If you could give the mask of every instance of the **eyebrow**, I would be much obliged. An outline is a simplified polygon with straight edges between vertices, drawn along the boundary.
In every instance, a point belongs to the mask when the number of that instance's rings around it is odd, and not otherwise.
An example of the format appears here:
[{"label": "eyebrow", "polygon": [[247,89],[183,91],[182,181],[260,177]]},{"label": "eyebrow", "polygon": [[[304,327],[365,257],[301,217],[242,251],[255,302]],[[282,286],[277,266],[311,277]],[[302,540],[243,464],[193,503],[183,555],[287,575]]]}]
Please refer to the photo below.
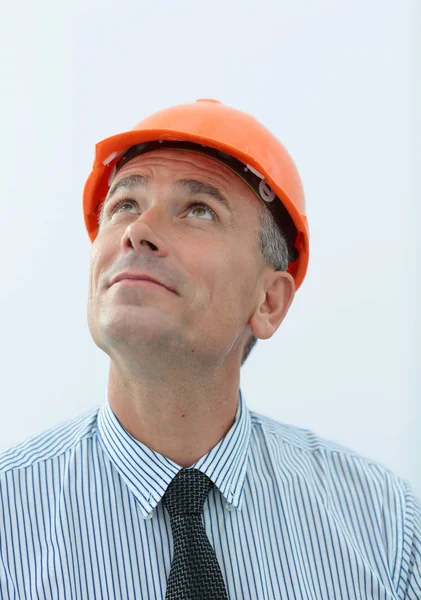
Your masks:
[{"label": "eyebrow", "polygon": [[190,196],[198,195],[201,194],[210,196],[220,204],[230,215],[232,220],[234,216],[233,210],[228,200],[220,191],[217,187],[194,179],[182,179],[175,182],[174,187],[183,189]]},{"label": "eyebrow", "polygon": [[[208,195],[218,202],[230,215],[230,221],[232,225],[234,221],[234,213],[232,208],[226,197],[220,191],[217,187],[194,179],[182,179],[176,181],[173,187],[181,189],[186,192],[189,196],[200,195]],[[145,176],[137,174],[133,174],[122,179],[115,183],[110,189],[105,200],[102,205],[99,218],[99,223],[102,223],[105,208],[109,201],[122,189],[132,191],[138,187],[146,187],[149,182],[149,178]]]},{"label": "eyebrow", "polygon": [[101,207],[99,218],[99,223],[102,223],[103,217],[105,210],[106,206],[117,193],[119,191],[122,189],[129,191],[133,191],[137,187],[146,187],[148,181],[148,177],[137,174],[133,174],[122,179],[117,182],[113,185],[111,187]]}]

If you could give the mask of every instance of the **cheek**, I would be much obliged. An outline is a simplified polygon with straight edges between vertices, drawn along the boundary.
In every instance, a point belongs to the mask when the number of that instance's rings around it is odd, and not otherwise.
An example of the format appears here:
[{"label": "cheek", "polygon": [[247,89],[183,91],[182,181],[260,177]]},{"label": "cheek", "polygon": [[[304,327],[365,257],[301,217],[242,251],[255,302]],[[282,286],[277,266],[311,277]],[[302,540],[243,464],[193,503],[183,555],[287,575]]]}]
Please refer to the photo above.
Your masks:
[{"label": "cheek", "polygon": [[93,244],[90,257],[89,282],[89,298],[94,299],[100,291],[104,289],[104,285],[108,282],[105,281],[105,273],[108,272],[105,265],[112,264],[111,251],[106,249],[108,248],[101,244],[99,239],[97,238]]},{"label": "cheek", "polygon": [[196,321],[198,315],[205,325],[210,320],[226,306],[230,292],[228,283],[230,274],[227,268],[227,258],[228,250],[215,244],[202,245],[195,248],[191,247],[178,256],[177,260],[183,265],[187,278],[185,291],[181,290],[185,300],[184,305],[186,314]]},{"label": "cheek", "polygon": [[243,252],[237,252],[232,258],[229,265],[229,270],[225,275],[227,283],[227,295],[232,307],[235,308],[236,318],[242,321],[249,318],[254,309],[258,290],[257,285],[259,275],[255,258],[250,248],[243,248]]},{"label": "cheek", "polygon": [[213,300],[220,310],[225,311],[229,310],[239,314],[238,305],[244,306],[254,291],[256,278],[256,265],[249,257],[245,248],[242,252],[237,249],[234,252],[232,248],[227,248],[218,258],[209,274],[209,277],[213,284]]},{"label": "cheek", "polygon": [[99,253],[97,249],[93,247],[91,254],[90,266],[89,277],[89,289],[90,297],[94,292],[96,287],[97,273],[98,273]]}]

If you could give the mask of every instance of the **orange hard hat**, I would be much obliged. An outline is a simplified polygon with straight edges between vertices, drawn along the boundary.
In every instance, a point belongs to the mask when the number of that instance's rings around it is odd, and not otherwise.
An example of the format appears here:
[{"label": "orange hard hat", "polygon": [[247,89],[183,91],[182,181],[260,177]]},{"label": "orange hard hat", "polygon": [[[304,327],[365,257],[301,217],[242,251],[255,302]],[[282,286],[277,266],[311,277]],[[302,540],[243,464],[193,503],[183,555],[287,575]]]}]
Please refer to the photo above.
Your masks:
[{"label": "orange hard hat", "polygon": [[303,187],[296,167],[287,151],[275,136],[254,118],[245,113],[227,106],[215,100],[199,100],[194,103],[175,106],[159,111],[141,121],[130,130],[107,138],[96,144],[93,167],[84,187],[83,198],[84,221],[91,241],[95,241],[98,231],[98,218],[100,207],[106,196],[119,164],[133,147],[142,148],[152,142],[146,150],[167,146],[174,147],[179,146],[210,155],[237,172],[272,212],[281,230],[289,232],[290,258],[288,270],[294,278],[296,289],[300,286],[306,273],[309,257],[309,233],[306,215]]}]

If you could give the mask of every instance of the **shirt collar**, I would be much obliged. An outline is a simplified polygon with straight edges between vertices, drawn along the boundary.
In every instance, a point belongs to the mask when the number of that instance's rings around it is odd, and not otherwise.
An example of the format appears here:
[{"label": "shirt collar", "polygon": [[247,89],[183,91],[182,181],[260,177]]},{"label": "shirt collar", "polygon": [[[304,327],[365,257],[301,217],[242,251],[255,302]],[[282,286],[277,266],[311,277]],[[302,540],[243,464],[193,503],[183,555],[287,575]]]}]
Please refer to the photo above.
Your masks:
[{"label": "shirt collar", "polygon": [[[144,518],[148,517],[159,503],[169,484],[182,467],[134,438],[123,426],[117,418],[108,402],[108,392],[106,392],[106,400],[99,410],[98,417],[99,441],[104,451],[138,501]],[[251,432],[251,418],[243,393],[239,389],[239,401],[234,423],[227,433],[214,448],[190,467],[198,469],[209,477],[227,501],[235,508],[241,509],[243,490]]]}]

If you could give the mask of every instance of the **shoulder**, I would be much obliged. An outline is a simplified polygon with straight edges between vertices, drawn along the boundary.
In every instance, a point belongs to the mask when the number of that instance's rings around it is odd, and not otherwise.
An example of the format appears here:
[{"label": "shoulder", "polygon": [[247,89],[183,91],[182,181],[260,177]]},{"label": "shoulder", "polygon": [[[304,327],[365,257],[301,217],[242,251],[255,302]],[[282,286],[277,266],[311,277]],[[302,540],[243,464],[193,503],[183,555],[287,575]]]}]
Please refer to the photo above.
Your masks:
[{"label": "shoulder", "polygon": [[[362,455],[347,447],[322,437],[311,430],[280,422],[252,411],[251,415],[257,452],[261,453],[280,481],[287,480],[294,491],[301,497],[305,489],[308,499],[325,507],[349,538],[358,546],[361,532],[369,539],[374,540],[372,545],[384,554],[401,592],[400,598],[421,598],[421,503],[411,484],[378,461]],[[405,596],[405,589],[410,594]]]},{"label": "shoulder", "polygon": [[250,411],[252,422],[254,426],[259,428],[270,439],[275,442],[289,445],[295,449],[305,453],[326,452],[335,452],[348,455],[360,456],[353,450],[345,446],[322,437],[311,430],[276,420],[275,419],[254,411]]},{"label": "shoulder", "polygon": [[323,437],[311,430],[282,422],[253,411],[251,417],[254,429],[258,430],[271,456],[277,456],[277,462],[291,471],[316,479],[318,483],[327,486],[342,484],[352,487],[363,489],[368,493],[384,494],[387,487],[403,498],[410,485],[379,461],[363,455],[348,447]]},{"label": "shoulder", "polygon": [[78,445],[83,440],[93,436],[96,430],[97,417],[99,408],[98,406],[73,418],[62,422],[6,449],[0,452],[0,476],[8,472],[33,466],[42,461],[50,460],[55,458]]}]

